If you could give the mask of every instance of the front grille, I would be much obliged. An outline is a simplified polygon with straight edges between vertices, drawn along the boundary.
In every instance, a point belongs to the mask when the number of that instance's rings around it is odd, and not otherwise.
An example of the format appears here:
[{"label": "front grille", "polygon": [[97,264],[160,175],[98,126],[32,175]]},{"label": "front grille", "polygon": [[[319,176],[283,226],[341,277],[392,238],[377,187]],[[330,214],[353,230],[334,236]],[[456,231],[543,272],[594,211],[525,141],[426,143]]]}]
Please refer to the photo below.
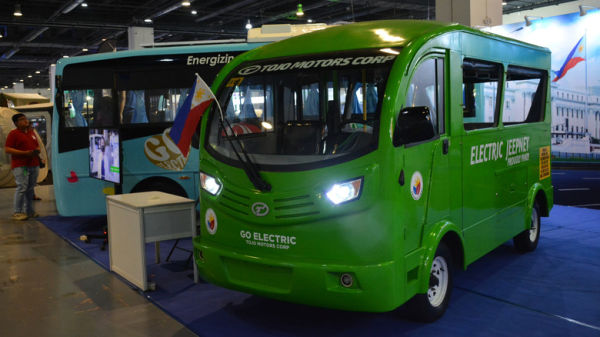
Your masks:
[{"label": "front grille", "polygon": [[[230,211],[233,216],[247,216],[254,217],[250,207],[256,202],[264,202],[269,206],[270,212],[265,219],[271,218],[277,220],[296,219],[321,214],[316,201],[316,196],[307,194],[302,195],[278,196],[274,199],[270,199],[271,195],[267,194],[257,196],[250,193],[246,194],[237,190],[233,190],[230,188],[224,188],[221,194],[219,202],[225,208]],[[259,221],[262,218],[257,216],[255,220]]]},{"label": "front grille", "polygon": [[304,195],[300,196],[297,196],[285,198],[273,199],[273,208],[275,219],[294,218],[302,217],[319,214],[320,213],[316,207],[315,203],[310,195]]},{"label": "front grille", "polygon": [[246,215],[250,215],[250,198],[239,193],[237,193],[229,189],[225,188],[224,189],[221,196],[221,204],[225,207],[239,214]]}]

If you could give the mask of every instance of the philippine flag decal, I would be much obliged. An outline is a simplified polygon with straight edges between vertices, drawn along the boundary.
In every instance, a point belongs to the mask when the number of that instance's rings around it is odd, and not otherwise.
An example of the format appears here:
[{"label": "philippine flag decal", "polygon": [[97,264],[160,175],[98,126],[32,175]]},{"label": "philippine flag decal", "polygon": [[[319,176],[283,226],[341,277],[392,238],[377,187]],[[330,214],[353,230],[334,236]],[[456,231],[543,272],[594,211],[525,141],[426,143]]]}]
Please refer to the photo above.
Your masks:
[{"label": "philippine flag decal", "polygon": [[217,218],[215,213],[211,208],[207,209],[207,210],[205,214],[205,222],[206,228],[209,234],[213,235],[216,233],[218,225]]},{"label": "philippine flag decal", "polygon": [[411,181],[410,189],[412,198],[415,200],[419,200],[421,198],[424,186],[423,179],[421,174],[419,171],[415,171],[412,176]]}]

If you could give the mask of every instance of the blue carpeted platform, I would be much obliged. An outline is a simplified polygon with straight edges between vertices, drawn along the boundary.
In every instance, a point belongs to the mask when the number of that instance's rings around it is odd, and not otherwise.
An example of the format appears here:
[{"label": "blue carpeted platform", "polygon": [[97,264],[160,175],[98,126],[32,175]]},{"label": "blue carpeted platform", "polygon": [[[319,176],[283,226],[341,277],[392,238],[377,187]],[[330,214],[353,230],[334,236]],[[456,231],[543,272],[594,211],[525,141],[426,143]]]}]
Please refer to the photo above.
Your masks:
[{"label": "blue carpeted platform", "polygon": [[[190,253],[177,249],[169,262],[148,265],[148,275],[157,285],[156,291],[144,292],[145,296],[200,336],[459,336],[600,336],[600,211],[555,205],[550,218],[543,218],[541,240],[536,252],[522,255],[515,252],[510,242],[503,245],[470,266],[467,271],[459,272],[456,278],[450,306],[444,317],[432,324],[419,324],[407,320],[401,308],[393,312],[380,314],[347,312],[310,307],[271,300],[224,289],[207,283],[193,284],[191,263],[186,263]],[[64,217],[55,216],[38,219],[105,268],[109,270],[108,251],[100,251],[101,241],[97,239],[88,244],[78,241],[82,233],[99,232],[106,221],[104,217]],[[173,244],[173,241],[160,243],[163,262]],[[147,261],[154,262],[154,244],[147,244]],[[191,240],[184,240],[179,247],[191,248]]]}]

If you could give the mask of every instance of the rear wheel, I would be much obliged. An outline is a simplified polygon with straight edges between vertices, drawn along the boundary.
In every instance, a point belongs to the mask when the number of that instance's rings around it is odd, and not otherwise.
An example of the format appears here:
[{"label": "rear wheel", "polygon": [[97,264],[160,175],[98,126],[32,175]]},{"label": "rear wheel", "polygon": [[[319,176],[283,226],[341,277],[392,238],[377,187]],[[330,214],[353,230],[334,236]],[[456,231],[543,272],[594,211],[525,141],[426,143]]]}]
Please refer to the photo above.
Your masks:
[{"label": "rear wheel", "polygon": [[520,253],[530,252],[536,249],[539,241],[540,231],[540,224],[539,207],[537,202],[535,202],[532,209],[531,214],[531,222],[530,229],[524,231],[519,234],[513,238],[514,245],[517,251],[522,252]]},{"label": "rear wheel", "polygon": [[188,198],[186,191],[180,185],[173,181],[167,178],[163,177],[154,177],[143,180],[139,183],[132,189],[130,193],[154,191],[164,192],[167,193],[184,197]]},{"label": "rear wheel", "polygon": [[446,245],[442,241],[439,245],[432,263],[429,276],[429,286],[426,294],[418,294],[413,297],[409,303],[413,318],[420,321],[427,322],[433,322],[442,316],[448,306],[453,284],[453,265],[452,256]]}]

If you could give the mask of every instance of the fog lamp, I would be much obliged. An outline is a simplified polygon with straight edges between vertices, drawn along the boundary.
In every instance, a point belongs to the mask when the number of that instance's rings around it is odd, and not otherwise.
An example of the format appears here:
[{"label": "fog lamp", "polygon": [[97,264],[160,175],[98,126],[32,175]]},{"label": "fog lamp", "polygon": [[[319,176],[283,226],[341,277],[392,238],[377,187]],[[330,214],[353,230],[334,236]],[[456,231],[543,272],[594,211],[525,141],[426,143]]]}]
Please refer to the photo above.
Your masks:
[{"label": "fog lamp", "polygon": [[348,288],[352,287],[353,283],[353,278],[351,274],[347,273],[343,273],[340,278],[340,282],[342,286]]}]

